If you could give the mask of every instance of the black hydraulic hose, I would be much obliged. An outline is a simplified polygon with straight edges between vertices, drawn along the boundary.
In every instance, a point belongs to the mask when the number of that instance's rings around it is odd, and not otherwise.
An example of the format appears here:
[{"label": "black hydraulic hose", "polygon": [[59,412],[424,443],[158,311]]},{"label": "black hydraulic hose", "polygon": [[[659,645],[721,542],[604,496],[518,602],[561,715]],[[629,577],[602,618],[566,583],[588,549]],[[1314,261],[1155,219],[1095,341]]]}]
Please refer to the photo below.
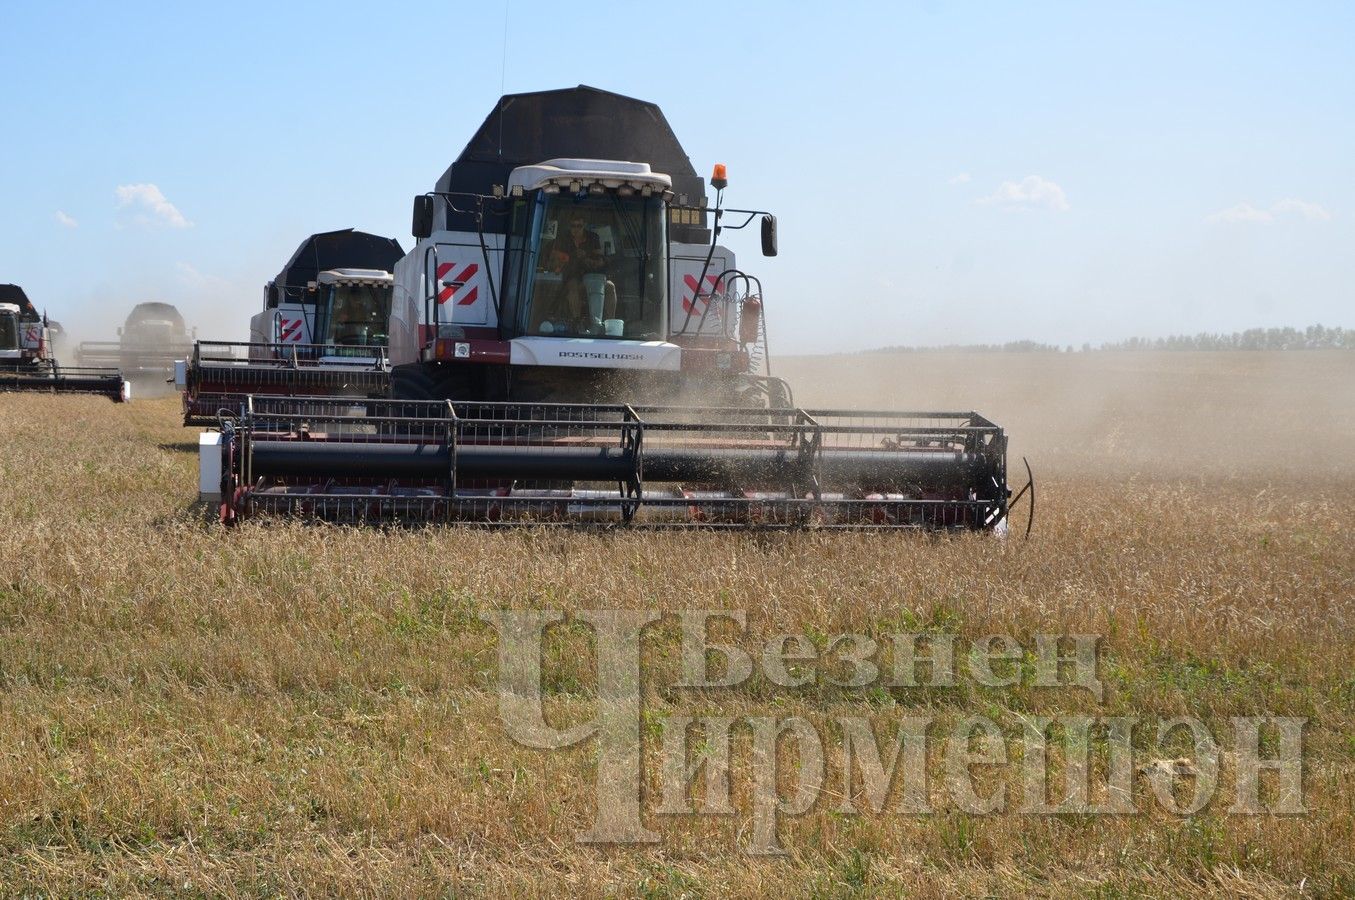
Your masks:
[{"label": "black hydraulic hose", "polygon": [[694,310],[699,299],[706,274],[709,270],[718,241],[721,228],[720,222],[723,212],[720,205],[722,201],[722,189],[717,188],[715,206],[713,211],[712,236],[707,256],[695,286],[692,301],[686,310],[686,316],[680,334],[685,334]]},{"label": "black hydraulic hose", "polygon": [[493,268],[490,262],[489,250],[484,237],[484,219],[483,202],[482,200],[477,209],[476,219],[479,242],[482,253],[482,260],[485,267],[485,277],[495,312],[496,321],[501,321],[502,313],[499,295],[493,279]]}]

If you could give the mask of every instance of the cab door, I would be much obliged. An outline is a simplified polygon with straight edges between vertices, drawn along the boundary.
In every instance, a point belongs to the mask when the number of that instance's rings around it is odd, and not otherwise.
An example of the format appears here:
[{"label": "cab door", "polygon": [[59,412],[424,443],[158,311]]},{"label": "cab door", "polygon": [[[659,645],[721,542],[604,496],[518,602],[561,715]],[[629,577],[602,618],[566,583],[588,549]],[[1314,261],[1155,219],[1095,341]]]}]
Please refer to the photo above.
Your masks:
[{"label": "cab door", "polygon": [[435,320],[427,324],[482,327],[497,327],[491,288],[491,274],[486,267],[498,267],[502,257],[502,235],[484,234],[485,243],[489,250],[487,254],[480,244],[479,235],[447,233],[433,244],[433,252],[426,255],[425,283],[428,287],[429,308]]},{"label": "cab door", "polygon": [[721,281],[721,274],[734,267],[734,255],[725,248],[717,246],[708,267],[706,261],[708,246],[673,244],[670,260],[670,333],[674,335],[723,334],[725,329],[722,304],[711,296],[723,294],[725,286]]}]

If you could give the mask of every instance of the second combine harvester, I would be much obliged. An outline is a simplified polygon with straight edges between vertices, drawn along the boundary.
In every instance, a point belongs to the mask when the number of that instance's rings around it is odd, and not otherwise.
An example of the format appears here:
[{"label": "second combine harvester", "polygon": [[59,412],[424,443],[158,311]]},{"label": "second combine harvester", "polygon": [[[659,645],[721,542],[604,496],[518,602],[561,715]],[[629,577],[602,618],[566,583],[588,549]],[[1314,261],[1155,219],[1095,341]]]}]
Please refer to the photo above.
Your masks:
[{"label": "second combine harvester", "polygon": [[184,425],[216,424],[222,415],[237,415],[248,395],[318,395],[384,397],[390,394],[390,369],[386,333],[390,315],[393,266],[404,254],[397,241],[351,229],[314,234],[304,240],[276,277],[265,285],[263,309],[250,320],[250,342],[197,341],[190,356],[175,364],[175,382],[184,396]]},{"label": "second combine harvester", "polygon": [[657,105],[584,87],[503,97],[433,191],[414,200],[414,246],[394,267],[394,295],[385,338],[391,364],[390,399],[251,396],[203,449],[202,487],[220,496],[221,518],[228,522],[259,513],[302,515],[337,521],[614,521],[672,525],[996,528],[1007,516],[1006,439],[1002,429],[973,412],[883,412],[796,409],[787,385],[769,374],[761,285],[719,241],[721,233],[759,224],[763,255],[776,256],[776,218],[758,211],[723,209],[724,168],[714,170],[714,204]]}]

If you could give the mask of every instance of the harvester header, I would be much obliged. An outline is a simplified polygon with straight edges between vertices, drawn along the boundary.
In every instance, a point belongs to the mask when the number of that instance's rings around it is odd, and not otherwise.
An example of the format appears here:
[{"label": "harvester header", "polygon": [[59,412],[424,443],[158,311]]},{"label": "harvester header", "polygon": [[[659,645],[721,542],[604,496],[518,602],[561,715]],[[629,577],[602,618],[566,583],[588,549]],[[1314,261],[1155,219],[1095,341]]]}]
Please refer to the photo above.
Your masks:
[{"label": "harvester header", "polygon": [[973,412],[907,412],[633,406],[629,405],[472,403],[256,397],[238,423],[228,423],[209,459],[230,461],[205,474],[207,491],[216,476],[222,520],[228,523],[259,514],[301,516],[343,523],[414,523],[449,522],[561,524],[581,521],[668,526],[989,529],[1006,517],[1005,436],[1002,429]]}]

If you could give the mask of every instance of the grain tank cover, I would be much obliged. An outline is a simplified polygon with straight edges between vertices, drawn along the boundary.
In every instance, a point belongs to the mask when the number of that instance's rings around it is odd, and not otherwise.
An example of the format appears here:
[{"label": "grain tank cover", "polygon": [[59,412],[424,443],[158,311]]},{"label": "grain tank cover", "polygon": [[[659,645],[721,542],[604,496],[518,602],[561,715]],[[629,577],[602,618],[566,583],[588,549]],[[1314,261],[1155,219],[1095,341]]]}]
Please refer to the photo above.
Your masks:
[{"label": "grain tank cover", "polygon": [[404,253],[398,241],[349,228],[312,235],[303,242],[275,279],[267,284],[267,307],[276,307],[284,298],[291,303],[302,302],[306,297],[306,287],[309,282],[316,282],[323,271],[341,269],[370,269],[391,272]]},{"label": "grain tank cover", "polygon": [[38,314],[35,308],[20,286],[13,284],[0,284],[0,303],[14,304],[18,309],[18,315],[22,318],[36,318]]},{"label": "grain tank cover", "polygon": [[[671,176],[674,193],[687,196],[689,205],[699,205],[705,196],[705,186],[657,104],[582,85],[575,88],[507,95],[502,97],[455,161],[436,182],[436,191],[489,195],[494,185],[507,185],[511,170],[556,159],[622,160],[649,164],[653,171]],[[446,229],[454,231],[475,231],[474,217],[443,207]],[[673,225],[672,234],[674,241],[699,243],[710,239],[703,227]],[[503,233],[507,219],[492,215],[484,222],[485,231]]]},{"label": "grain tank cover", "polygon": [[177,331],[184,331],[186,327],[182,316],[175,306],[169,303],[152,301],[137,304],[128,315],[124,326],[131,328],[139,323],[161,321],[170,323]]}]

